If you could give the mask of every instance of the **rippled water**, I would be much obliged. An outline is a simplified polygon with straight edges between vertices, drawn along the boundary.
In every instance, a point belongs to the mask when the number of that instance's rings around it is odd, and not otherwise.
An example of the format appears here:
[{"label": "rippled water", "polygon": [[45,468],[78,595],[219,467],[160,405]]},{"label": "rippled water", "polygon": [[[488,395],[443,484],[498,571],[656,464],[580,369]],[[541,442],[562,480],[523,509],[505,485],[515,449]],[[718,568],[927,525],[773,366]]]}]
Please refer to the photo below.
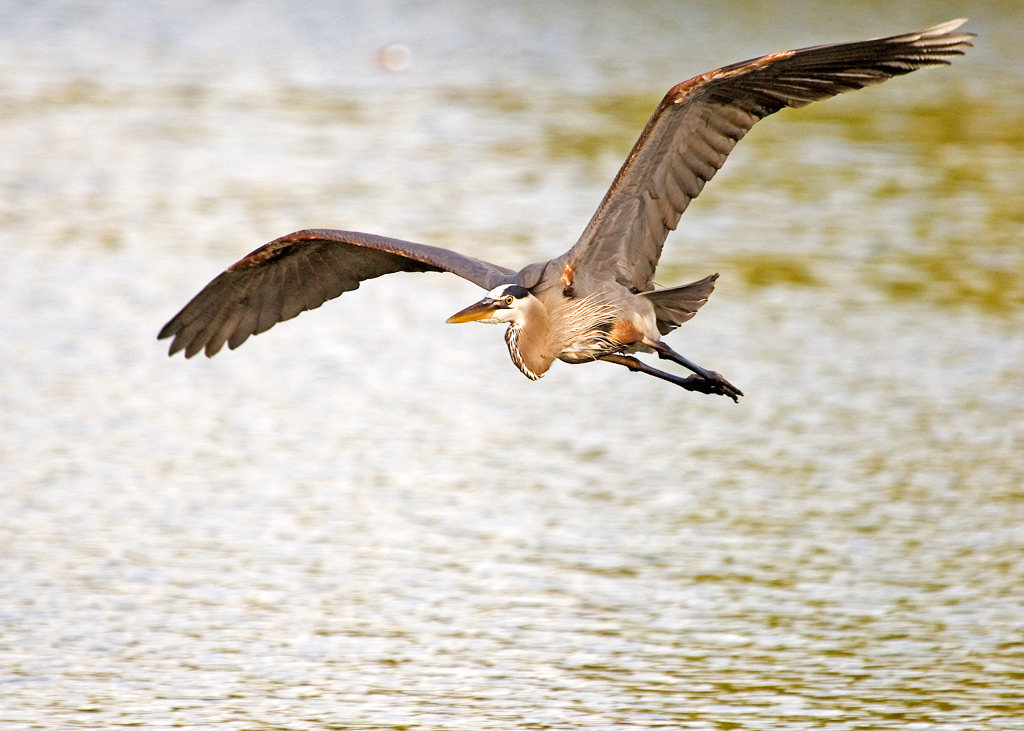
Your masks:
[{"label": "rippled water", "polygon": [[[1024,200],[1021,9],[1007,2],[972,8],[978,48],[954,65],[766,121],[744,141],[671,238],[658,277],[666,285],[721,271],[715,297],[671,342],[747,392],[740,404],[685,392],[605,364],[556,368],[531,384],[509,363],[499,328],[442,324],[479,292],[456,278],[402,274],[380,280],[210,361],[169,360],[154,334],[184,301],[228,263],[273,236],[312,225],[351,228],[440,243],[512,266],[556,254],[575,240],[660,94],[674,82],[720,64],[792,46],[907,30],[963,14],[951,4],[853,5],[812,14],[811,4],[369,3],[14,3],[0,10],[0,581],[0,725],[6,728],[216,727],[245,729],[778,728],[1024,729]],[[389,73],[378,56],[393,43],[408,48],[408,66]]]}]

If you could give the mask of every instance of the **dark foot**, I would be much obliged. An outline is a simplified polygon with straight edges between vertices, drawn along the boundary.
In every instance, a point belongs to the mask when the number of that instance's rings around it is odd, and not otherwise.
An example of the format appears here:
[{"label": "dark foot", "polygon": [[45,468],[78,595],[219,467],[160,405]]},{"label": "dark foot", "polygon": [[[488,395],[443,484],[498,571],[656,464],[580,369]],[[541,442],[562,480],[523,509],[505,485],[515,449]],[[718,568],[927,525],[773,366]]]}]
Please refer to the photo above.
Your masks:
[{"label": "dark foot", "polygon": [[738,403],[739,397],[744,395],[742,391],[734,386],[716,372],[709,372],[711,377],[707,378],[699,375],[693,375],[686,378],[680,385],[689,390],[707,394],[727,396]]}]

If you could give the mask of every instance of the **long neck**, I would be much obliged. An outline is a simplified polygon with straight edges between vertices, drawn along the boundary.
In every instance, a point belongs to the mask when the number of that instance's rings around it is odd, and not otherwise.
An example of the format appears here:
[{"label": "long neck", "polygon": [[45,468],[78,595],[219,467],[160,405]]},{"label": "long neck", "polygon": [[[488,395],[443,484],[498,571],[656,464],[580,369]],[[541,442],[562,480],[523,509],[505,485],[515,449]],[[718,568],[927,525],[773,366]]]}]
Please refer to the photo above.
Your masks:
[{"label": "long neck", "polygon": [[550,322],[546,308],[538,299],[530,298],[524,309],[522,322],[512,322],[506,332],[505,338],[512,361],[529,379],[536,380],[543,376],[558,355],[558,345],[552,342]]}]

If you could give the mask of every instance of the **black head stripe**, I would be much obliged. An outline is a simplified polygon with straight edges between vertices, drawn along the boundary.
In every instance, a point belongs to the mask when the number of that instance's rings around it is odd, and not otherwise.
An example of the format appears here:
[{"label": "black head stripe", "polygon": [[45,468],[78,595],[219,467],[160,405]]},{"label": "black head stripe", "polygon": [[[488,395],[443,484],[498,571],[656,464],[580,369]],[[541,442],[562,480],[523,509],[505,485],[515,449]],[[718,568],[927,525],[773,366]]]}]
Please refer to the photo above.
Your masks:
[{"label": "black head stripe", "polygon": [[503,290],[503,296],[511,296],[517,299],[521,299],[527,297],[529,293],[528,289],[519,285],[510,285]]}]

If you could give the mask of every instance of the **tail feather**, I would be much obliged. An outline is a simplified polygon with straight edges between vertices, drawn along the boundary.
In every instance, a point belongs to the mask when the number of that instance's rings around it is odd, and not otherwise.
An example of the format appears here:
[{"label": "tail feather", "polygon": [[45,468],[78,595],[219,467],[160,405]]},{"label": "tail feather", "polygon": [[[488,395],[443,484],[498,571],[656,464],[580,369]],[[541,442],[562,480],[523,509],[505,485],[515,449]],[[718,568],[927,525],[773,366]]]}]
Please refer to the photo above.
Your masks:
[{"label": "tail feather", "polygon": [[659,332],[664,335],[670,332],[683,323],[692,318],[709,297],[714,289],[715,282],[720,276],[716,273],[696,282],[675,287],[641,293],[641,295],[649,299],[655,310]]}]

